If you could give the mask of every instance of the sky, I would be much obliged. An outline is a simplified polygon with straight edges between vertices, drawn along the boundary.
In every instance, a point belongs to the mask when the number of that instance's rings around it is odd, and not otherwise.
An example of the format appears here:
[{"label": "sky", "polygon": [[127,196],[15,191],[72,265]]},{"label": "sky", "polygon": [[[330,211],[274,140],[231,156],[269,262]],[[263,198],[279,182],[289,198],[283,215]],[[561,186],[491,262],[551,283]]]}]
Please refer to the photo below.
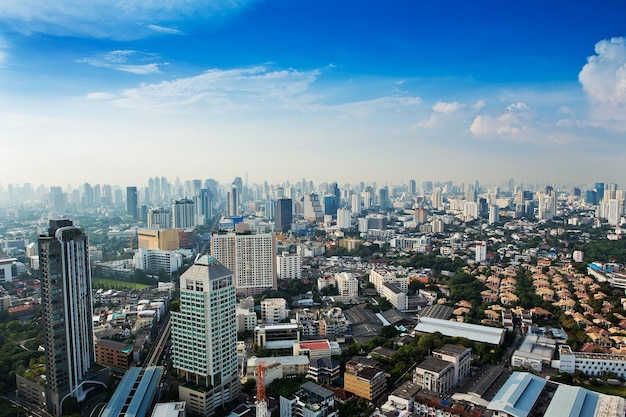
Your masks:
[{"label": "sky", "polygon": [[98,184],[145,185],[149,177],[214,178],[225,183],[247,174],[250,182],[316,181],[400,183],[416,180],[464,181],[499,184],[511,178],[526,183],[589,184],[600,181],[626,186],[626,3],[622,1],[436,1],[172,0],[7,0],[0,2],[0,185],[29,182],[34,185]]}]

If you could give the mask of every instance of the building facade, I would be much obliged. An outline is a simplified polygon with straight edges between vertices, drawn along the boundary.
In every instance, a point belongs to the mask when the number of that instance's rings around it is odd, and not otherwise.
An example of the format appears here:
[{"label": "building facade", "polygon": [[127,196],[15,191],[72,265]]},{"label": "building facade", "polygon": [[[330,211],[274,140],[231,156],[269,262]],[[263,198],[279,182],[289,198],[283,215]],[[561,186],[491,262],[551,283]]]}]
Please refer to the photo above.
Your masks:
[{"label": "building facade", "polygon": [[227,234],[215,234],[211,236],[211,254],[234,273],[237,294],[248,296],[260,294],[268,289],[277,289],[276,260],[276,238],[273,233],[253,234],[241,234],[229,233]]},{"label": "building facade", "polygon": [[74,396],[80,401],[84,399],[86,393],[84,389],[85,379],[95,360],[95,353],[92,320],[92,297],[91,278],[88,251],[88,239],[85,233],[69,220],[51,220],[47,234],[39,236],[39,253],[41,277],[47,388],[46,392],[48,413],[58,416],[63,413],[62,404],[67,397]]},{"label": "building facade", "polygon": [[179,312],[172,312],[172,321],[173,365],[187,382],[179,387],[179,396],[181,401],[186,401],[189,411],[205,416],[212,415],[216,408],[239,398],[240,390],[240,381],[238,377],[236,319],[236,299],[233,273],[216,259],[204,254],[180,277],[181,293]]}]

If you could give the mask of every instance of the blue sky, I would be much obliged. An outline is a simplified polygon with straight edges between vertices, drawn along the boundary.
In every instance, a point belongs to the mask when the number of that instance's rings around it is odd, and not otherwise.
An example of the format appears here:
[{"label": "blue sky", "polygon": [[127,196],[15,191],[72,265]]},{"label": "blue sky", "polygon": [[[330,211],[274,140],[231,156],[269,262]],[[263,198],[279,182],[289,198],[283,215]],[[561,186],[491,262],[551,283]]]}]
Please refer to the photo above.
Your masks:
[{"label": "blue sky", "polygon": [[496,184],[512,178],[522,182],[588,184],[599,180],[625,186],[626,128],[626,4],[620,1],[518,2],[325,1],[95,0],[87,2],[76,0],[0,2],[0,144],[4,151],[0,171],[0,182],[59,185],[84,183],[144,184],[149,176],[160,175],[185,179],[212,177],[226,182],[248,173],[250,181],[280,182],[286,180],[406,182],[410,179],[468,181]]}]

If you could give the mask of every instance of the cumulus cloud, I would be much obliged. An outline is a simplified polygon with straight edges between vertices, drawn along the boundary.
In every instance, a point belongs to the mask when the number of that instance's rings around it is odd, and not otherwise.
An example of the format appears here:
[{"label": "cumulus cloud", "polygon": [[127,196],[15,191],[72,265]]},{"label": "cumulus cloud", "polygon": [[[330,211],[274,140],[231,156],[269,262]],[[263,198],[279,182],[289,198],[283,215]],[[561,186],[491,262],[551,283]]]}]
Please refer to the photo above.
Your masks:
[{"label": "cumulus cloud", "polygon": [[90,64],[92,66],[128,72],[140,75],[146,75],[160,72],[158,63],[130,63],[131,58],[136,61],[144,61],[153,59],[157,56],[153,54],[146,54],[131,50],[116,50],[102,54],[78,60],[78,62]]},{"label": "cumulus cloud", "polygon": [[626,130],[626,38],[621,37],[600,41],[595,46],[595,55],[590,56],[577,77],[590,101],[592,112],[591,116],[595,125],[617,130]]},{"label": "cumulus cloud", "polygon": [[213,69],[196,76],[149,84],[143,84],[135,88],[124,90],[113,102],[119,106],[146,109],[174,109],[202,103],[217,110],[242,109],[254,106],[262,108],[271,104],[294,110],[298,110],[315,100],[314,96],[307,92],[308,86],[320,75],[318,70],[304,72],[293,70],[270,71],[265,67],[259,66],[250,68],[240,68],[228,70]]},{"label": "cumulus cloud", "polygon": [[415,126],[425,128],[432,128],[440,126],[448,116],[452,115],[456,113],[465,107],[465,105],[458,102],[450,102],[438,101],[432,106],[433,114],[427,119],[422,120],[418,122]]},{"label": "cumulus cloud", "polygon": [[479,115],[474,119],[469,129],[471,134],[478,139],[491,140],[497,140],[518,142],[529,141],[532,137],[531,132],[533,123],[532,119],[533,117],[532,113],[526,104],[522,102],[518,102],[507,106],[505,112],[497,116]]},{"label": "cumulus cloud", "polygon": [[41,33],[53,35],[119,39],[123,40],[136,39],[163,34],[179,34],[179,30],[170,28],[176,26],[176,22],[191,20],[198,21],[216,19],[222,19],[231,13],[235,13],[256,0],[169,0],[157,1],[135,0],[114,1],[104,0],[58,0],[52,1],[38,0],[0,1],[0,22],[3,26],[22,33]]}]

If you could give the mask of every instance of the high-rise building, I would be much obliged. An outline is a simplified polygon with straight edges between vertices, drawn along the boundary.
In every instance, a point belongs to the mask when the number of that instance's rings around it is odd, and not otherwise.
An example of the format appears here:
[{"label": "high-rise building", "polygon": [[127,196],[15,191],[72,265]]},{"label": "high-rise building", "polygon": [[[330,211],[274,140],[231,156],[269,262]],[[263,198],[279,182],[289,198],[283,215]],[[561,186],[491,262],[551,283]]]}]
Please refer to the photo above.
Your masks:
[{"label": "high-rise building", "polygon": [[323,221],[324,215],[320,202],[319,197],[316,193],[311,193],[304,195],[303,205],[304,211],[304,220],[310,221],[319,222]]},{"label": "high-rise building", "polygon": [[337,227],[341,228],[342,229],[350,229],[352,226],[352,214],[350,210],[346,209],[338,209],[337,212]]},{"label": "high-rise building", "polygon": [[324,215],[336,215],[338,207],[337,199],[335,195],[331,194],[324,196]]},{"label": "high-rise building", "polygon": [[236,185],[232,184],[230,190],[227,195],[227,212],[229,217],[238,217],[238,205],[239,207],[238,198],[238,190]]},{"label": "high-rise building", "polygon": [[46,365],[46,387],[47,409],[53,415],[60,416],[63,412],[62,404],[65,399],[72,396],[82,401],[86,394],[84,384],[93,382],[85,378],[95,361],[95,352],[92,319],[92,298],[87,236],[81,229],[73,225],[72,220],[50,220],[48,233],[39,237],[39,254],[42,294],[44,338]]},{"label": "high-rise building", "polygon": [[180,311],[171,313],[172,319],[173,366],[178,370],[179,376],[188,382],[179,386],[179,399],[186,402],[188,411],[205,416],[213,415],[217,408],[238,399],[240,392],[240,381],[238,377],[235,285],[233,273],[216,259],[204,254],[180,277]]},{"label": "high-rise building", "polygon": [[443,207],[443,203],[442,192],[441,188],[437,187],[432,192],[431,198],[432,206],[434,210],[441,210]]},{"label": "high-rise building", "polygon": [[291,225],[293,221],[292,206],[292,199],[288,198],[279,198],[276,203],[275,220],[275,230],[278,232],[287,232],[291,229]]},{"label": "high-rise building", "polygon": [[605,185],[603,182],[598,182],[596,183],[595,183],[594,187],[597,193],[598,200],[599,200],[603,199],[604,195],[604,191]]},{"label": "high-rise building", "polygon": [[165,208],[157,208],[149,210],[147,221],[148,227],[155,228],[168,229],[172,227],[172,214],[170,210]]},{"label": "high-rise building", "polygon": [[389,198],[389,191],[388,187],[384,187],[379,189],[378,192],[378,202],[379,208],[384,210],[389,208],[390,203]]},{"label": "high-rise building", "polygon": [[207,224],[213,216],[213,194],[211,190],[207,188],[202,188],[198,190],[196,195],[195,202],[196,211],[198,219],[197,224]]},{"label": "high-rise building", "polygon": [[127,214],[135,219],[138,219],[138,200],[137,187],[133,186],[129,186],[127,189],[127,195],[126,199],[127,209]]},{"label": "high-rise building", "polygon": [[412,180],[409,181],[409,191],[410,195],[415,195],[416,193],[416,181],[412,179]]},{"label": "high-rise building", "polygon": [[488,223],[490,224],[494,224],[499,222],[499,206],[495,205],[491,205],[489,208],[489,216]]},{"label": "high-rise building", "polygon": [[195,226],[195,206],[193,201],[186,198],[175,200],[172,204],[172,226],[175,228],[189,228]]},{"label": "high-rise building", "polygon": [[277,289],[276,254],[276,238],[273,233],[251,234],[240,234],[230,233],[228,234],[215,234],[211,236],[211,254],[234,273],[235,279],[236,292],[246,296],[259,294],[268,289]]},{"label": "high-rise building", "polygon": [[358,216],[361,212],[361,198],[360,194],[353,194],[351,198],[351,210],[354,214]]}]

